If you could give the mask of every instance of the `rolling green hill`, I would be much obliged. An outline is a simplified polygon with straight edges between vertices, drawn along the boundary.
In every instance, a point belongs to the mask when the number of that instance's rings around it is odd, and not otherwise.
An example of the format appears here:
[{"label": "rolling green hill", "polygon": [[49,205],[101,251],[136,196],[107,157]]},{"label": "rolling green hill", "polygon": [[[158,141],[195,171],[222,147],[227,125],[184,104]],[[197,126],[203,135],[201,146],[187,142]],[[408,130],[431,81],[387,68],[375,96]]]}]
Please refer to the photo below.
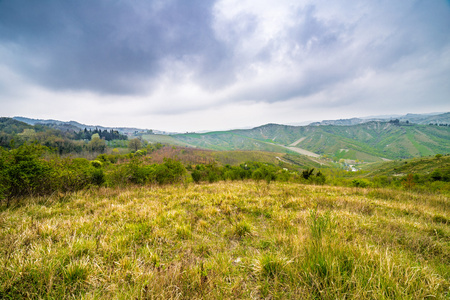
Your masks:
[{"label": "rolling green hill", "polygon": [[201,148],[217,150],[257,150],[279,152],[300,152],[304,150],[335,159],[347,159],[373,162],[385,159],[398,159],[450,153],[450,128],[446,126],[424,125],[390,122],[370,122],[351,126],[293,126],[270,124],[247,130],[237,130],[199,134],[186,134],[172,135],[175,139]]},{"label": "rolling green hill", "polygon": [[392,161],[379,163],[367,164],[361,167],[364,172],[366,177],[385,176],[403,176],[407,174],[416,174],[427,175],[438,169],[441,170],[450,170],[450,154],[445,156],[416,158],[412,159]]}]

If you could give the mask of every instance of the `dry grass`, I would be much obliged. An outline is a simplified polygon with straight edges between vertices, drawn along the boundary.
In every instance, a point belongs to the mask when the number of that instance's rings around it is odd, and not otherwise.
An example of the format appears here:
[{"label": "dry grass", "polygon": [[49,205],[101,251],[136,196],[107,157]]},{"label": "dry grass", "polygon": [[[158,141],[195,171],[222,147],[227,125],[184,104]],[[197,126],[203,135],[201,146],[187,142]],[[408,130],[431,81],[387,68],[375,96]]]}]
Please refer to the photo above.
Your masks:
[{"label": "dry grass", "polygon": [[37,199],[24,199],[29,204],[15,208],[1,208],[0,217],[0,298],[20,298],[51,299],[72,298],[95,299],[243,299],[273,298],[312,299],[409,299],[430,298],[445,299],[449,298],[450,264],[450,200],[442,195],[427,195],[397,191],[299,185],[291,183],[258,184],[249,182],[224,182],[206,185],[129,187],[124,189],[98,189]]}]

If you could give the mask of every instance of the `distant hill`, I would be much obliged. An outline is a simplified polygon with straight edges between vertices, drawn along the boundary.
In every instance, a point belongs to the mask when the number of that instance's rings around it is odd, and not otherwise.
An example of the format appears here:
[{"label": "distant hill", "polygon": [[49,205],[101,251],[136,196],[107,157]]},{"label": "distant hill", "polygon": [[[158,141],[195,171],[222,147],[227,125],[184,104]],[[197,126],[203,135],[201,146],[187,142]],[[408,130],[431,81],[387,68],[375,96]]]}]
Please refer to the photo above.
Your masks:
[{"label": "distant hill", "polygon": [[421,125],[396,121],[390,122],[372,122],[348,126],[323,125],[319,126],[293,126],[270,124],[247,130],[237,130],[196,134],[192,133],[186,134],[172,135],[173,138],[188,144],[202,148],[218,150],[260,150],[278,152],[295,152],[300,153],[305,150],[306,154],[311,156],[320,155],[336,159],[344,159],[366,161],[379,161],[385,159],[411,158],[430,155],[450,153],[450,126]]},{"label": "distant hill", "polygon": [[[326,121],[305,126],[294,126],[274,124],[269,124],[250,129],[245,129],[199,133],[194,133],[162,135],[160,131],[153,131],[137,128],[109,127],[86,125],[74,121],[66,122],[55,120],[43,120],[17,117],[13,119],[30,124],[41,124],[65,131],[84,129],[115,130],[128,135],[138,135],[147,140],[154,143],[158,142],[181,146],[223,151],[234,150],[259,151],[266,151],[279,153],[302,154],[314,162],[321,158],[330,158],[334,160],[339,160],[373,162],[385,160],[400,159],[450,153],[450,113],[440,113],[438,114],[409,114],[402,116],[386,116],[388,120],[381,120],[383,116],[374,117],[375,121],[359,118],[342,120]],[[23,130],[24,125],[16,125],[17,129]]]},{"label": "distant hill", "polygon": [[74,121],[68,121],[68,122],[50,119],[45,120],[43,119],[34,119],[23,117],[16,117],[18,116],[12,118],[14,119],[31,125],[40,124],[45,125],[54,128],[59,129],[64,131],[69,129],[70,130],[77,131],[86,129],[89,130],[93,130],[97,129],[102,130],[116,130],[121,133],[130,135],[134,134],[138,132],[145,133],[150,131],[157,134],[168,134],[167,132],[156,130],[151,130],[138,128],[118,127],[106,127],[98,125],[90,125],[82,124],[78,122]]},{"label": "distant hill", "polygon": [[405,121],[409,120],[409,122],[418,124],[422,124],[426,125],[431,124],[443,124],[450,125],[450,114],[449,112],[441,114],[433,115],[412,114],[408,114],[403,117],[399,118],[400,121]]},{"label": "distant hill", "polygon": [[329,125],[344,126],[361,124],[375,121],[380,122],[384,122],[397,119],[403,122],[408,122],[410,123],[427,125],[431,123],[434,124],[450,124],[450,113],[436,113],[432,114],[416,114],[396,115],[382,116],[363,118],[340,119],[338,120],[324,120],[320,122],[314,122],[308,125],[316,126],[321,125]]},{"label": "distant hill", "polygon": [[26,123],[10,118],[4,117],[0,117],[0,133],[7,134],[15,134],[22,133],[25,129],[29,129],[33,128],[32,126]]}]

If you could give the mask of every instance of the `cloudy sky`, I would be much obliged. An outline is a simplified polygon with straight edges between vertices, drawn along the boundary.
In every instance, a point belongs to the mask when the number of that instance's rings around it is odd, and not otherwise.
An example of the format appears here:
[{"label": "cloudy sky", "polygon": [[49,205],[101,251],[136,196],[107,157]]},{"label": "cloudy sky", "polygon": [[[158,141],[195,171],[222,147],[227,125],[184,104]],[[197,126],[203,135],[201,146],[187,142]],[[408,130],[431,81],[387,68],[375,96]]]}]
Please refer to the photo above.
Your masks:
[{"label": "cloudy sky", "polygon": [[342,0],[218,0],[68,0],[64,1],[42,0],[0,0],[0,116],[22,116],[34,118],[69,120],[95,125],[138,127],[180,132],[251,127],[271,122],[289,124],[315,120],[347,118],[386,114],[450,112],[450,0],[368,0],[364,1]]}]

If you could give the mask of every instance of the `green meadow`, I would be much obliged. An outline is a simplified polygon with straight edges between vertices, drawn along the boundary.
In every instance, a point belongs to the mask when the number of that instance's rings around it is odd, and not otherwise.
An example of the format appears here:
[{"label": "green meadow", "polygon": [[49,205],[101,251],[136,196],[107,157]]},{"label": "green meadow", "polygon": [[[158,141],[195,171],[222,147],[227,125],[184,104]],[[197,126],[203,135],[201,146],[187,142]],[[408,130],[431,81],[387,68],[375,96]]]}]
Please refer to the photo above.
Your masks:
[{"label": "green meadow", "polygon": [[130,185],[115,188],[95,187],[67,193],[56,192],[48,196],[22,198],[9,207],[2,205],[0,215],[0,298],[5,299],[448,299],[450,286],[450,200],[445,194],[377,188],[338,187],[285,182],[244,180],[197,184],[147,185]]}]

